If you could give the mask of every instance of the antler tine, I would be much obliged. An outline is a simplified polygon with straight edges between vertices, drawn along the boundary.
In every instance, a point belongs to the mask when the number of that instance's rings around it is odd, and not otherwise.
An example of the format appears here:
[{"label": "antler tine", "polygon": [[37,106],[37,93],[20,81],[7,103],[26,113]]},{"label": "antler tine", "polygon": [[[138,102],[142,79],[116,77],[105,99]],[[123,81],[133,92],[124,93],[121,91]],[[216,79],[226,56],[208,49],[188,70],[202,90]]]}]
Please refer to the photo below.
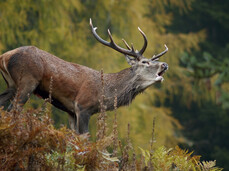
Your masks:
[{"label": "antler tine", "polygon": [[122,40],[128,49],[131,50],[131,48],[128,44],[123,38]]},{"label": "antler tine", "polygon": [[142,35],[144,39],[144,44],[142,48],[139,52],[139,54],[141,54],[142,55],[146,49],[148,42],[145,34],[140,28],[139,26],[138,29]]},{"label": "antler tine", "polygon": [[90,19],[90,24],[92,31],[93,34],[96,39],[103,44],[107,46],[111,45],[110,44],[110,43],[102,39],[96,32],[97,27],[95,27],[93,26],[91,18]]},{"label": "antler tine", "polygon": [[95,38],[101,43],[107,46],[112,48],[117,51],[124,54],[125,55],[133,56],[134,57],[138,59],[140,55],[140,54],[135,52],[133,46],[129,49],[127,46],[128,50],[123,48],[119,46],[114,42],[111,34],[108,28],[108,33],[110,40],[110,42],[103,40],[96,32],[97,27],[95,27],[93,26],[91,18],[90,19],[90,25],[92,29],[92,32]]},{"label": "antler tine", "polygon": [[166,49],[162,52],[158,54],[153,56],[151,59],[151,60],[155,60],[162,56],[168,51],[168,47],[165,45],[164,45]]},{"label": "antler tine", "polygon": [[[129,46],[127,42],[123,39],[122,39],[127,48],[133,52],[133,53],[140,54],[138,52],[134,50],[133,42],[132,44],[131,42],[131,47]],[[137,57],[140,58],[140,57],[141,56]]]},{"label": "antler tine", "polygon": [[112,37],[110,30],[108,28],[108,34],[110,39],[113,45],[114,44],[115,44]]},{"label": "antler tine", "polygon": [[135,52],[133,45],[133,43],[131,43],[131,48],[132,52]]}]

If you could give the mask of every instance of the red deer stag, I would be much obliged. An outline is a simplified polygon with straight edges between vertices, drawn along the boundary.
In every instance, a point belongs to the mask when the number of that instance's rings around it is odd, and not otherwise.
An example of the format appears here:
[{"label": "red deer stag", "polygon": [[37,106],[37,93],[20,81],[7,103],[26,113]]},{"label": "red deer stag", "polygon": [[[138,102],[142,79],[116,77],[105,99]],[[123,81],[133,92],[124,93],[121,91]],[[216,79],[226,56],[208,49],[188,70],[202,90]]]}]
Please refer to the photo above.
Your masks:
[{"label": "red deer stag", "polygon": [[[0,56],[0,70],[2,75],[8,86],[7,90],[0,95],[0,106],[4,106],[15,97],[16,91],[19,90],[18,104],[21,108],[26,103],[31,93],[38,95],[45,99],[49,97],[50,80],[52,79],[52,99],[51,103],[56,107],[68,113],[69,115],[69,121],[71,129],[75,129],[80,134],[88,132],[88,125],[90,116],[98,112],[99,112],[99,100],[102,96],[102,92],[101,73],[88,67],[73,63],[67,62],[55,56],[33,46],[24,46],[7,52]],[[127,48],[127,50],[117,45],[114,41],[109,30],[108,31],[110,42],[103,40],[96,32],[96,27],[93,27],[91,19],[90,20],[90,24],[94,37],[101,43],[125,55],[127,62],[132,66],[117,73],[104,74],[104,94],[106,98],[104,103],[107,107],[106,110],[113,110],[113,104],[115,93],[114,89],[117,89],[117,107],[129,104],[135,97],[137,95],[142,92],[153,83],[162,81],[163,79],[162,74],[168,69],[168,65],[163,62],[159,62],[158,58],[165,54],[168,50],[165,44],[165,50],[149,59],[145,58],[143,54],[147,46],[147,39],[144,33],[138,28],[144,39],[144,45],[140,51],[134,50],[134,47],[127,44],[125,40],[123,40]],[[9,111],[12,107],[12,103],[8,107]]]}]

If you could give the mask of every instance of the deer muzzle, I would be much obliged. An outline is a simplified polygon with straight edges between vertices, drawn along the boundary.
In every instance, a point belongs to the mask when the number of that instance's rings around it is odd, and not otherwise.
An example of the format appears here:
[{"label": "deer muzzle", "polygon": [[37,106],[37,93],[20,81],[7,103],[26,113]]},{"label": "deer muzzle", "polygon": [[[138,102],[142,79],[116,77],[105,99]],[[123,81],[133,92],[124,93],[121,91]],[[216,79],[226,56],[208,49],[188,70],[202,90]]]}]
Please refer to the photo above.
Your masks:
[{"label": "deer muzzle", "polygon": [[168,71],[168,64],[166,63],[162,63],[161,66],[161,70],[158,74],[158,76],[162,76],[167,69]]}]

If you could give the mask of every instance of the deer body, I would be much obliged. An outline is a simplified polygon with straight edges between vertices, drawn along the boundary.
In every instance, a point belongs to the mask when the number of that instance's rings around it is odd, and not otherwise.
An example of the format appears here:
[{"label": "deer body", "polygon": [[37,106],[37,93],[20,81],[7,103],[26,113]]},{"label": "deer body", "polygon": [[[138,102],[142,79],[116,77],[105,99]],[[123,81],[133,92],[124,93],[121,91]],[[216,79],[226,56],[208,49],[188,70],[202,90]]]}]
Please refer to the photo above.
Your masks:
[{"label": "deer body", "polygon": [[[68,113],[69,115],[70,127],[80,133],[88,132],[88,125],[90,116],[99,111],[99,100],[101,99],[103,91],[102,90],[101,73],[85,66],[65,61],[49,53],[32,46],[24,46],[5,53],[0,56],[0,71],[7,84],[7,90],[0,95],[0,106],[4,106],[8,101],[13,100],[17,90],[19,90],[19,95],[18,99],[21,106],[25,104],[29,97],[28,95],[33,93],[45,99],[49,97],[50,85],[52,79],[51,93],[52,99],[51,103],[56,107]],[[129,104],[134,99],[136,95],[143,91],[155,82],[162,81],[162,74],[167,68],[167,64],[147,59],[143,57],[130,58],[128,55],[134,56],[135,52],[125,54],[128,62],[132,66],[117,73],[105,74],[103,75],[104,83],[104,92],[105,98],[104,102],[107,107],[107,110],[113,110],[113,107],[115,92],[117,90],[118,107]],[[97,40],[98,38],[93,31],[93,27],[91,22],[92,31]],[[12,103],[8,108],[9,111],[12,107]],[[131,51],[127,44],[128,49]]]}]

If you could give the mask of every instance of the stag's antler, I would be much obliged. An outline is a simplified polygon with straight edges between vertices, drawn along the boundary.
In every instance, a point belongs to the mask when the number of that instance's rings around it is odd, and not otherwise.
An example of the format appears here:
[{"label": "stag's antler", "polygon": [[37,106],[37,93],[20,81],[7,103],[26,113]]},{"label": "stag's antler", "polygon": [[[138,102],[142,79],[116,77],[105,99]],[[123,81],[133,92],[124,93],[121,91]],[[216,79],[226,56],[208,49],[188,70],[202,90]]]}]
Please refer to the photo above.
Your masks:
[{"label": "stag's antler", "polygon": [[142,48],[139,52],[139,54],[141,54],[142,55],[146,49],[148,42],[146,36],[142,30],[138,27],[138,29],[142,35],[144,39],[144,44]]},{"label": "stag's antler", "polygon": [[168,51],[168,47],[165,45],[164,45],[166,49],[162,52],[158,54],[153,56],[151,59],[151,60],[155,60],[162,56],[163,55]]},{"label": "stag's antler", "polygon": [[125,55],[133,56],[134,57],[139,60],[142,56],[147,46],[147,40],[146,36],[143,31],[139,28],[138,28],[144,39],[144,44],[142,48],[139,52],[134,50],[133,44],[131,44],[131,48],[123,38],[123,40],[128,49],[128,50],[123,48],[119,46],[114,42],[111,34],[108,28],[108,33],[110,40],[110,42],[103,40],[96,32],[97,27],[93,27],[92,21],[90,18],[90,25],[92,29],[92,32],[95,38],[101,43],[107,46],[112,48],[117,51],[124,54]]}]

